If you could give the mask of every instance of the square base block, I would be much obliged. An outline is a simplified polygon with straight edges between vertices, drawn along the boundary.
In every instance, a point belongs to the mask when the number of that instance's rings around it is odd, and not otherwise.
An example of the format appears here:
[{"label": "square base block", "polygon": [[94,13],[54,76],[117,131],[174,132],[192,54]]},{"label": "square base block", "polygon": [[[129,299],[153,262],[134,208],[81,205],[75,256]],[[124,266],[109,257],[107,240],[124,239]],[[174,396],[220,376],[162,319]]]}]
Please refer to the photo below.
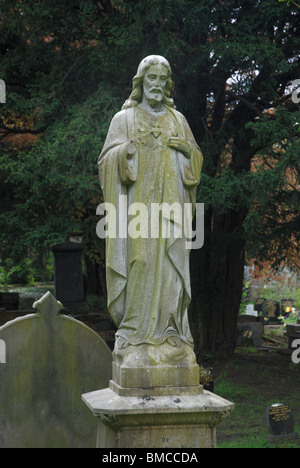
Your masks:
[{"label": "square base block", "polygon": [[113,379],[120,387],[127,388],[137,388],[141,387],[146,388],[151,388],[169,386],[173,387],[188,386],[186,387],[199,385],[199,366],[196,364],[189,367],[171,365],[169,366],[158,366],[134,368],[120,366],[117,362],[112,362],[112,375]]},{"label": "square base block", "polygon": [[234,410],[234,404],[208,391],[197,394],[181,394],[179,389],[174,395],[156,396],[152,395],[134,396],[121,396],[109,388],[82,395],[83,400],[99,420],[97,443],[97,448],[216,448],[216,426]]}]

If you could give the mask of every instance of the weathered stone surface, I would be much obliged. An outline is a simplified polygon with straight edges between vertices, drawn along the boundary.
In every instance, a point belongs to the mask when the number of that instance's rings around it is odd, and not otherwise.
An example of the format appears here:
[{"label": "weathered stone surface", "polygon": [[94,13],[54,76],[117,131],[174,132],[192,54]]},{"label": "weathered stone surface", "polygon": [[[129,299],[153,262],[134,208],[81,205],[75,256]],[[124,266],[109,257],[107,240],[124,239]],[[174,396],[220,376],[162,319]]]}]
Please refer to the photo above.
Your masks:
[{"label": "weathered stone surface", "polygon": [[181,448],[212,448],[216,446],[216,437],[215,426],[218,424],[232,412],[234,405],[228,401],[212,393],[205,391],[200,394],[189,395],[177,394],[162,396],[143,396],[123,397],[108,389],[102,390],[83,395],[83,399],[94,415],[99,417],[98,442],[98,447],[113,448],[162,448],[166,447]]},{"label": "weathered stone surface", "polygon": [[[108,301],[108,309],[118,329],[113,355],[113,378],[109,388],[82,395],[83,400],[99,420],[97,447],[106,448],[216,447],[215,426],[232,411],[234,404],[204,390],[200,384],[200,371],[193,348],[193,340],[188,321],[188,308],[191,298],[188,235],[184,229],[178,237],[178,228],[191,224],[192,216],[187,220],[182,214],[188,204],[191,209],[196,209],[196,188],[199,183],[203,162],[203,157],[184,116],[177,111],[170,96],[172,86],[170,65],[163,56],[149,56],[142,60],[133,81],[133,91],[121,110],[113,117],[99,161],[99,174],[105,202],[105,210],[112,206],[117,218],[113,224],[116,231],[106,235],[106,266]],[[140,232],[131,236],[132,219],[130,210],[138,204],[142,214],[139,220]],[[155,227],[156,235],[152,234],[152,205],[168,207],[156,218]],[[167,224],[169,235],[162,235]],[[175,213],[174,205],[179,208],[180,214]],[[104,232],[98,223],[97,232]]]},{"label": "weathered stone surface", "polygon": [[293,439],[299,437],[298,433],[294,432],[294,420],[293,413],[291,409],[288,405],[280,403],[275,403],[266,409],[266,415],[265,413],[267,423],[270,433],[267,437],[268,441],[277,443],[279,441]]},{"label": "weathered stone surface", "polygon": [[272,435],[277,435],[290,433],[294,433],[294,424],[293,413],[291,409],[288,405],[278,403],[270,406],[266,411],[266,417],[269,430]]},{"label": "weathered stone surface", "polygon": [[9,322],[0,328],[0,339],[6,343],[6,364],[0,364],[0,448],[50,448],[95,447],[97,423],[81,399],[81,393],[107,387],[111,376],[111,352],[101,338],[87,326],[72,318],[58,313],[61,306],[51,294],[47,293],[44,297],[35,303],[36,313]]},{"label": "weathered stone surface", "polygon": [[189,386],[199,385],[199,366],[197,365],[195,355],[192,347],[186,344],[182,343],[175,347],[166,341],[160,345],[148,345],[146,344],[128,347],[122,350],[114,350],[113,355],[113,366],[112,370],[113,376],[113,380],[122,387],[136,387]]},{"label": "weathered stone surface", "polygon": [[203,393],[203,385],[188,386],[182,387],[176,386],[176,387],[168,385],[169,386],[151,387],[120,387],[113,379],[109,383],[109,388],[113,391],[120,396],[136,396],[138,397],[167,396],[176,394],[181,395],[198,395]]},{"label": "weathered stone surface", "polygon": [[247,323],[245,322],[243,323],[239,323],[237,327],[237,346],[241,346],[243,342],[243,337],[247,337],[252,339],[253,341],[253,345],[256,347],[262,346],[263,342],[263,326],[261,322],[251,322]]},{"label": "weathered stone surface", "polygon": [[[99,161],[99,172],[105,203],[115,206],[117,231],[106,237],[108,309],[118,328],[113,359],[120,366],[126,368],[143,367],[149,370],[154,366],[161,367],[161,375],[164,371],[164,364],[184,367],[197,366],[193,350],[193,341],[188,322],[188,308],[191,297],[189,262],[190,251],[186,244],[187,234],[183,228],[184,222],[183,216],[185,205],[196,206],[196,188],[199,183],[203,160],[202,154],[183,115],[177,111],[169,94],[172,85],[170,64],[163,56],[149,56],[142,60],[133,83],[134,91],[121,110],[113,117]],[[132,219],[130,209],[137,203],[146,208],[142,215],[148,227],[139,236],[131,235]],[[166,208],[153,224],[152,207],[162,204]],[[181,225],[181,235],[176,237],[176,231]],[[163,235],[166,227],[170,229],[167,235]],[[174,205],[181,214],[174,213]],[[180,384],[185,384],[183,379]]]}]

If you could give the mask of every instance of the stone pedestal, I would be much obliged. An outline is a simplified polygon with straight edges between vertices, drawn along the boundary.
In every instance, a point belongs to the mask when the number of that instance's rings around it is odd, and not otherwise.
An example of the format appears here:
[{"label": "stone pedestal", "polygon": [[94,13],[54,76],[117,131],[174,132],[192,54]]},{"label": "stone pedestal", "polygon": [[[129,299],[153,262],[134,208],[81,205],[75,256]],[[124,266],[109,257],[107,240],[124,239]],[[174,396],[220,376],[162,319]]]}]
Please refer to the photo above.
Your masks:
[{"label": "stone pedestal", "polygon": [[97,444],[97,448],[214,448],[216,444],[216,425],[232,412],[234,407],[232,403],[208,391],[204,391],[203,387],[199,384],[200,372],[193,349],[180,343],[175,347],[166,342],[159,346],[143,345],[122,349],[116,346],[113,354],[112,375],[108,388],[82,395],[83,400],[95,416],[99,418]]},{"label": "stone pedestal", "polygon": [[202,386],[182,387],[168,387],[129,389],[122,388],[114,382],[110,380],[110,388],[93,392],[82,395],[82,399],[94,414],[99,418],[97,444],[97,448],[216,448],[216,426],[233,411],[234,405],[230,402],[208,391],[203,391]]}]

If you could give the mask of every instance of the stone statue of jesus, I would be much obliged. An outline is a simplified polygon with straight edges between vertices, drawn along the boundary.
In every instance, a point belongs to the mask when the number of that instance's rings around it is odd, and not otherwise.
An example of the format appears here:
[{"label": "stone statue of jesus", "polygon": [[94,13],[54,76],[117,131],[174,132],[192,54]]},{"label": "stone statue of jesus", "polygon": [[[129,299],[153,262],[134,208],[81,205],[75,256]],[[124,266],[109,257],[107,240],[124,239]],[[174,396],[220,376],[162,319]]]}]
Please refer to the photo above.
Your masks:
[{"label": "stone statue of jesus", "polygon": [[[151,211],[152,203],[178,203],[183,207],[185,203],[196,204],[196,188],[199,183],[203,160],[202,154],[196,143],[185,117],[175,109],[174,103],[170,96],[172,86],[170,65],[163,56],[152,55],[143,59],[133,80],[133,89],[129,98],[112,120],[104,146],[99,158],[99,174],[105,202],[112,203],[118,211],[120,195],[126,195],[127,207],[122,207],[125,212],[132,203],[143,203]],[[154,238],[126,236],[106,239],[106,266],[108,301],[108,309],[118,328],[114,352],[114,361],[125,367],[150,367],[158,365],[195,365],[193,342],[188,321],[188,308],[191,298],[189,255],[185,237],[174,237],[174,226],[176,222],[170,211],[168,220],[171,226],[170,235],[167,239],[161,235]],[[119,212],[117,217],[128,224],[130,218]],[[164,221],[161,215],[160,224]]]}]

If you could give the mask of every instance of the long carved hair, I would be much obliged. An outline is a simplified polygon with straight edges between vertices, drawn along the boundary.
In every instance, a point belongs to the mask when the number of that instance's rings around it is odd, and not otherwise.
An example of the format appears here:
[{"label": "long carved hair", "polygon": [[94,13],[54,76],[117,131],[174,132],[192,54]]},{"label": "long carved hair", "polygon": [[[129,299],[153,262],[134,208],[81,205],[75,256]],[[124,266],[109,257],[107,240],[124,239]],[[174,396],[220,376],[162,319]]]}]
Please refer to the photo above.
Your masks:
[{"label": "long carved hair", "polygon": [[163,102],[166,106],[175,108],[174,101],[170,97],[171,92],[172,88],[171,69],[169,62],[163,57],[158,55],[150,55],[143,59],[139,65],[137,72],[132,81],[133,83],[132,93],[123,105],[122,110],[128,108],[137,106],[142,99],[143,93],[143,82],[145,74],[148,69],[151,65],[158,64],[162,64],[166,67],[168,72],[167,81],[164,93]]}]

